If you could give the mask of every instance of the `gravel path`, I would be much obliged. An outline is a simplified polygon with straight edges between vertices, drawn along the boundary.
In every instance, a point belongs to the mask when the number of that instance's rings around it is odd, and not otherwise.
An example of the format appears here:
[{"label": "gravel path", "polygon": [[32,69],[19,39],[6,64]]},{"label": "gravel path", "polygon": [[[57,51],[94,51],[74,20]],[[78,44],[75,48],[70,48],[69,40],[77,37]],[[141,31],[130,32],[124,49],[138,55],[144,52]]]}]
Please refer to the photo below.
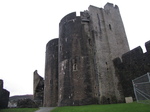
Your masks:
[{"label": "gravel path", "polygon": [[34,112],[49,112],[56,107],[40,107],[40,109]]}]

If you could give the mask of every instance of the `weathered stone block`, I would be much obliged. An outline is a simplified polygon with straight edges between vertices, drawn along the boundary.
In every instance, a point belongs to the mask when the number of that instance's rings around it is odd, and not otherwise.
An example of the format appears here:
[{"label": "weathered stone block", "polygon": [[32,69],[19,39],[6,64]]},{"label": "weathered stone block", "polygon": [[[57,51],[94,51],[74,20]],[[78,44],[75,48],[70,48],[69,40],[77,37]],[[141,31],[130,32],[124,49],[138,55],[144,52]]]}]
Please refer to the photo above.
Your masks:
[{"label": "weathered stone block", "polygon": [[133,98],[131,97],[125,97],[125,102],[128,103],[132,103],[133,102]]}]

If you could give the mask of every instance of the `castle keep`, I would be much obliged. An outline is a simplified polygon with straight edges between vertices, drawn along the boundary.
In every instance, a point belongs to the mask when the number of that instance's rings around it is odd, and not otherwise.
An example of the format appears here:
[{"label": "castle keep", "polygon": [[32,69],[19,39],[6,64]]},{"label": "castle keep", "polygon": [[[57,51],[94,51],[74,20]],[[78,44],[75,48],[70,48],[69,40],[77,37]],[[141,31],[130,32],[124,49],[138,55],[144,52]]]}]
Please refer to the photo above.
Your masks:
[{"label": "castle keep", "polygon": [[[103,7],[105,8],[100,8],[92,6],[89,6],[88,10],[80,13],[80,16],[76,16],[75,12],[69,14],[62,18],[59,24],[59,38],[54,39],[49,41],[46,46],[45,74],[44,91],[44,97],[43,106],[67,106],[76,105],[99,104],[104,104],[117,103],[124,102],[124,98],[130,96],[134,97],[131,83],[128,85],[125,84],[131,81],[132,83],[132,78],[141,75],[150,71],[150,65],[147,65],[145,70],[137,74],[131,71],[133,70],[125,67],[127,63],[131,64],[131,60],[126,59],[134,55],[136,58],[136,52],[147,58],[141,58],[148,61],[148,57],[149,53],[144,54],[141,52],[141,48],[137,48],[137,50],[129,51],[129,47],[123,23],[120,14],[118,6],[108,3]],[[150,41],[146,44],[148,51],[150,47]],[[126,75],[129,75],[128,79]],[[134,69],[139,69],[138,67]],[[126,90],[130,89],[131,91]]]},{"label": "castle keep", "polygon": [[95,7],[94,6],[90,6],[88,11],[81,12],[80,16],[76,16],[76,13],[74,12],[67,15],[60,21],[59,26],[59,39],[55,39],[50,41],[47,45],[46,52],[45,80],[44,97],[44,106],[55,106],[80,105],[100,103],[109,103],[122,102],[122,94],[118,88],[118,79],[115,75],[115,71],[114,69],[112,60],[117,57],[119,57],[126,52],[129,51],[129,48],[124,28],[118,7],[108,3],[105,5],[104,9]]}]

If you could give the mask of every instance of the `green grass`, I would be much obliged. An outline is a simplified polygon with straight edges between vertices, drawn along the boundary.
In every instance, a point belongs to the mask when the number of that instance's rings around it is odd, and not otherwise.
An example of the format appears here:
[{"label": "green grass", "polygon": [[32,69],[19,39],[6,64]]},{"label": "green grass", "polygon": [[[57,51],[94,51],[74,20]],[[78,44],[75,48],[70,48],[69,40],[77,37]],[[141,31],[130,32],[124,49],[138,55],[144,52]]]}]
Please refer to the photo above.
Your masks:
[{"label": "green grass", "polygon": [[52,112],[150,112],[150,106],[149,104],[133,103],[130,103],[126,104],[118,104],[102,105],[95,105],[79,106],[70,106],[62,107],[58,107],[51,111]]},{"label": "green grass", "polygon": [[0,112],[34,112],[39,109],[37,108],[11,108],[9,109],[1,109]]}]

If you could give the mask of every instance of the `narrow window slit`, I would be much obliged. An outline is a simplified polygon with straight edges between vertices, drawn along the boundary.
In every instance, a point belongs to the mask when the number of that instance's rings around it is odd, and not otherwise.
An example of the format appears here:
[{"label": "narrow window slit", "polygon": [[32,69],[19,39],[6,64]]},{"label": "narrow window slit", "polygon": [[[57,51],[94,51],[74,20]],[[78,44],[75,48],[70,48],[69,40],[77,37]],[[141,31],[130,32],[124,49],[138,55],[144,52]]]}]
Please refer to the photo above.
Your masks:
[{"label": "narrow window slit", "polygon": [[73,64],[73,71],[76,71],[77,69],[77,64]]},{"label": "narrow window slit", "polygon": [[112,28],[110,24],[109,25],[109,29],[112,30]]}]

